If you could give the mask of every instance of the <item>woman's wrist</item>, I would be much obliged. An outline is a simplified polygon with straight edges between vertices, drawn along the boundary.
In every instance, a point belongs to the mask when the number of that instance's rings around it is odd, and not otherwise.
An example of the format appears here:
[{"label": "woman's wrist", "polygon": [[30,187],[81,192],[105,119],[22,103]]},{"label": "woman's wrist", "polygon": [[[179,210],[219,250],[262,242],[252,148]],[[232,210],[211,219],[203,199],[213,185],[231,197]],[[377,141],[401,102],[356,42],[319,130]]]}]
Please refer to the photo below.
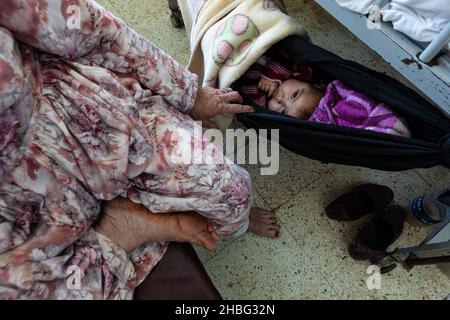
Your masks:
[{"label": "woman's wrist", "polygon": [[195,74],[193,74],[193,78],[194,78],[192,82],[194,87],[192,91],[190,102],[188,106],[185,111],[185,114],[190,115],[191,115],[191,113],[197,103],[198,97],[201,89],[199,85],[199,80],[197,75]]}]

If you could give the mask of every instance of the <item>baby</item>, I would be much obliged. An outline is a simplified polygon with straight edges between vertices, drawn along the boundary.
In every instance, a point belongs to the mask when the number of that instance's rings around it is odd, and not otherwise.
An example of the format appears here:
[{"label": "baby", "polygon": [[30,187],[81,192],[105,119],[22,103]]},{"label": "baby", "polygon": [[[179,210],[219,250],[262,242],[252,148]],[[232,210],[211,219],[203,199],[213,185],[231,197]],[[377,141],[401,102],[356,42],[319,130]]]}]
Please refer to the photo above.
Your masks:
[{"label": "baby", "polygon": [[[238,82],[239,91],[248,97],[259,106],[266,107],[277,112],[283,112],[289,115],[296,117],[295,113],[287,113],[288,106],[283,103],[284,99],[284,95],[293,94],[298,90],[306,94],[308,92],[319,94],[321,90],[313,90],[316,88],[309,84],[315,80],[316,76],[311,65],[300,62],[295,63],[289,58],[283,54],[276,54],[271,57],[263,56],[254,64],[250,68]],[[268,105],[269,100],[272,102]]]},{"label": "baby", "polygon": [[311,65],[303,62],[295,63],[283,55],[278,55],[275,60],[264,57],[254,64],[244,76],[239,86],[242,94],[246,95],[258,105],[289,116],[306,120],[384,133],[410,137],[411,134],[403,119],[399,118],[390,108],[361,93],[355,91],[339,80],[331,81],[324,91],[320,86],[311,83],[317,82],[316,75]]},{"label": "baby", "polygon": [[296,118],[305,119],[309,119],[314,112],[325,94],[321,90],[309,83],[293,79],[289,79],[283,82],[279,86],[278,82],[274,82],[263,78],[260,82],[260,87],[267,93],[270,100],[268,104],[268,108],[273,111],[288,115]]}]

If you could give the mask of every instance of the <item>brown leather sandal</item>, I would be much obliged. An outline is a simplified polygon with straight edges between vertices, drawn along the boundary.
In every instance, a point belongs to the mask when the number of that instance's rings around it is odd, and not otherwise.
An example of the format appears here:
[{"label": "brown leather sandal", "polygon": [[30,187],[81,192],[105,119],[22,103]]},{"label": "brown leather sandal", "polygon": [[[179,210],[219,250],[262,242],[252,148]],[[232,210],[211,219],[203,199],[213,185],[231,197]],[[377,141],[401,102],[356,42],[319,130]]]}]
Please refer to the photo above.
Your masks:
[{"label": "brown leather sandal", "polygon": [[398,206],[391,206],[377,213],[371,221],[362,229],[359,232],[352,242],[349,247],[349,252],[352,258],[356,260],[369,260],[373,263],[377,262],[377,257],[381,257],[385,255],[386,249],[399,238],[403,230],[405,218],[405,213],[402,207]]},{"label": "brown leather sandal", "polygon": [[372,212],[384,209],[391,203],[394,197],[393,191],[389,187],[373,184],[365,184],[355,188],[350,192],[339,197],[326,207],[326,215],[331,219],[341,221],[350,221],[358,219]]}]

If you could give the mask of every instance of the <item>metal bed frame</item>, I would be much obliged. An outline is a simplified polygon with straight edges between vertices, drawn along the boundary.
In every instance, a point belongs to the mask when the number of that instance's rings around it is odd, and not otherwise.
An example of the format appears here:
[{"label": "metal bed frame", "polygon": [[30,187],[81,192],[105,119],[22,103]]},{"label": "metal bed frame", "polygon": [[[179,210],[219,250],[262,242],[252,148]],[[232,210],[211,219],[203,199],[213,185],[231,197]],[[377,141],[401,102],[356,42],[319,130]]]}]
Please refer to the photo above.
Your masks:
[{"label": "metal bed frame", "polygon": [[[442,31],[425,49],[419,56],[419,60],[425,63],[430,63],[447,45],[450,41],[450,22]],[[386,3],[391,0],[375,0],[375,7],[382,8]]]}]

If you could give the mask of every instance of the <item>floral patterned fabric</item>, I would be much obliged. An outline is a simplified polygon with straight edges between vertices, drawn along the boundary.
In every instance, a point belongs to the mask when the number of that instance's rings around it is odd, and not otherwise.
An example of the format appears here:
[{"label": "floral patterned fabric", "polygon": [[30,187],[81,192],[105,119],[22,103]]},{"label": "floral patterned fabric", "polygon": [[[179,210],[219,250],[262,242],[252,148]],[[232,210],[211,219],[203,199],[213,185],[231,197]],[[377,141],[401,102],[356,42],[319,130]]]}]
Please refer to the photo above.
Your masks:
[{"label": "floral patterned fabric", "polygon": [[[7,299],[130,299],[134,289],[149,273],[166,251],[166,243],[148,243],[128,254],[109,239],[94,230],[93,225],[99,218],[102,202],[122,196],[144,205],[154,212],[195,211],[207,217],[223,236],[245,232],[253,193],[249,174],[223,157],[220,151],[201,135],[201,127],[186,115],[196,102],[197,78],[170,57],[91,0],[0,0],[0,298]],[[177,161],[194,146],[200,147],[209,160],[192,164]],[[77,29],[73,26],[77,17],[81,19]],[[200,140],[195,136],[200,130]]]}]

